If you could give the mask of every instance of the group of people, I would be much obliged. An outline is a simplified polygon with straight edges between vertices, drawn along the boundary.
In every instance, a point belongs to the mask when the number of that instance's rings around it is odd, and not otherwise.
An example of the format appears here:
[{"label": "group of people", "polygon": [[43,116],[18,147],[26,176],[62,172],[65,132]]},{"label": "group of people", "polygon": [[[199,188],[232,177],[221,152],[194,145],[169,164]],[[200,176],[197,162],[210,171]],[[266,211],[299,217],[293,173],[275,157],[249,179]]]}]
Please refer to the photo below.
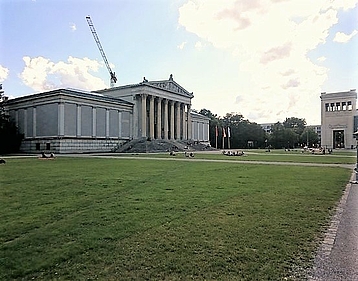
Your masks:
[{"label": "group of people", "polygon": [[185,157],[194,157],[194,153],[192,152],[188,152],[190,153],[186,152],[185,153]]},{"label": "group of people", "polygon": [[55,157],[54,153],[50,153],[50,155],[46,155],[45,152],[42,152],[40,158],[41,159],[54,159]]},{"label": "group of people", "polygon": [[243,156],[244,154],[244,152],[242,151],[235,151],[237,152],[233,151],[223,151],[223,155],[230,156]]},{"label": "group of people", "polygon": [[[185,150],[184,155],[186,157],[194,157],[194,153],[192,152],[186,152]],[[176,152],[174,151],[170,151],[169,155],[172,156],[176,156]]]}]

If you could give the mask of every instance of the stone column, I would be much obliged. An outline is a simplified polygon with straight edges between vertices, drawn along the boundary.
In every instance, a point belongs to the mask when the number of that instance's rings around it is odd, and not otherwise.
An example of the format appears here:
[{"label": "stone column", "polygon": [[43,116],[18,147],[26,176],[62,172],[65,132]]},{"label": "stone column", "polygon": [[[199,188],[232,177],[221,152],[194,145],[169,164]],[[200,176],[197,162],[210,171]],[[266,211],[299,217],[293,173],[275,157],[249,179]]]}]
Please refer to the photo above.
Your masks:
[{"label": "stone column", "polygon": [[187,107],[187,124],[188,122],[187,127],[188,133],[187,133],[189,141],[191,138],[192,140],[192,125],[190,112],[191,110],[191,104],[188,104]]},{"label": "stone column", "polygon": [[171,107],[170,122],[170,139],[173,140],[174,138],[174,130],[175,132],[174,127],[175,124],[174,119],[174,101],[171,101]]},{"label": "stone column", "polygon": [[146,116],[147,118],[146,105],[146,99],[147,95],[146,94],[142,94],[141,97],[141,112],[142,110],[141,117],[141,135],[142,137],[146,137],[147,128],[146,127],[147,123]]},{"label": "stone column", "polygon": [[110,116],[109,112],[110,113],[109,109],[106,109],[106,124],[105,122],[106,126],[106,130],[105,135],[106,133],[106,138],[109,138],[110,134],[110,126],[109,121],[110,123]]},{"label": "stone column", "polygon": [[158,98],[157,101],[157,129],[156,127],[157,133],[157,139],[162,139],[162,133],[161,135],[162,130],[160,129],[162,129],[161,122],[161,103],[162,99],[160,98]]},{"label": "stone column", "polygon": [[152,139],[154,139],[154,129],[155,125],[154,116],[154,96],[150,96],[149,105],[149,137]]},{"label": "stone column", "polygon": [[92,136],[95,137],[96,137],[96,131],[97,125],[95,124],[97,124],[96,120],[97,122],[96,113],[96,109],[94,106],[92,109]]},{"label": "stone column", "polygon": [[27,115],[28,111],[26,107],[24,110],[24,120],[23,118],[24,124],[24,137],[27,138],[28,136],[28,127],[26,126],[28,126],[27,122],[28,124],[28,119],[27,117],[28,113]]},{"label": "stone column", "polygon": [[121,138],[122,136],[122,114],[119,110],[118,113],[118,125],[119,123],[118,132],[118,137]]},{"label": "stone column", "polygon": [[166,99],[163,100],[164,106],[164,117],[163,115],[164,119],[163,121],[164,129],[164,139],[168,140],[168,100]]},{"label": "stone column", "polygon": [[[134,95],[133,98],[134,101],[133,114],[132,122],[130,122],[130,126],[132,129],[130,131],[133,137],[136,139],[142,136],[139,133],[139,129],[141,125],[139,115],[140,115],[139,108],[139,101],[140,99],[138,95]],[[120,136],[122,136],[121,134]]]},{"label": "stone column", "polygon": [[36,137],[36,107],[33,107],[32,114],[32,137]]},{"label": "stone column", "polygon": [[175,135],[175,139],[178,140],[180,139],[180,120],[181,122],[180,117],[180,104],[181,103],[177,102],[175,104],[176,117],[175,115],[176,126]]},{"label": "stone column", "polygon": [[187,139],[186,130],[186,124],[185,109],[185,104],[182,104],[182,138],[183,140]]},{"label": "stone column", "polygon": [[77,103],[77,118],[76,122],[77,130],[76,129],[77,134],[76,132],[77,137],[80,137],[81,135],[81,122],[82,124],[81,117],[82,117],[81,112],[81,105],[78,105]]},{"label": "stone column", "polygon": [[[65,128],[64,120],[64,103],[59,103],[58,106],[58,132],[59,136],[64,136],[64,126]],[[36,130],[33,134],[33,136],[36,136]],[[36,115],[36,114],[35,110],[34,113],[34,119]],[[36,122],[33,123],[36,125]],[[32,120],[35,121],[35,120],[36,119]]]}]

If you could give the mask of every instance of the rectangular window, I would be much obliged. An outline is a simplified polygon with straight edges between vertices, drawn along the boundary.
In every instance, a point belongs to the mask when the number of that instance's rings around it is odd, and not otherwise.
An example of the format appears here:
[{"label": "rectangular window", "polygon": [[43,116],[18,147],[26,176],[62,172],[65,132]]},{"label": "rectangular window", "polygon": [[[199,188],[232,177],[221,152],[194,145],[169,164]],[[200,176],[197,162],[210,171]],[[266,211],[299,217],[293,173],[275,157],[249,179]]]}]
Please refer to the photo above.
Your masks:
[{"label": "rectangular window", "polygon": [[50,146],[51,148],[50,144],[51,143],[46,143],[46,150],[50,150]]},{"label": "rectangular window", "polygon": [[350,110],[348,111],[352,110],[352,102],[350,101],[348,101],[347,106],[347,110]]},{"label": "rectangular window", "polygon": [[331,110],[329,111],[334,111],[335,108],[335,104],[333,103],[330,104]]},{"label": "rectangular window", "polygon": [[342,109],[343,111],[347,110],[347,107],[346,102],[342,102]]},{"label": "rectangular window", "polygon": [[36,143],[36,150],[40,150],[40,143]]},{"label": "rectangular window", "polygon": [[325,106],[325,110],[326,112],[329,111],[329,103],[326,103]]},{"label": "rectangular window", "polygon": [[339,111],[341,110],[341,106],[340,102],[337,102],[336,105],[336,110]]}]

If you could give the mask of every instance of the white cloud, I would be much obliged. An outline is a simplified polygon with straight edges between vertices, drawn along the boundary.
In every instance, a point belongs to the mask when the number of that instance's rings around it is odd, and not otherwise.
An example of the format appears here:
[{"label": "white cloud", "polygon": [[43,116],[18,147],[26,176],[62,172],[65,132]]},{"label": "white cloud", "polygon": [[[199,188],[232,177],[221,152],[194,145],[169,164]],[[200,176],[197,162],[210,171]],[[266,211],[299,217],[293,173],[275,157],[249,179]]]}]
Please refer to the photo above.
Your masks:
[{"label": "white cloud", "polygon": [[195,47],[197,50],[201,50],[203,48],[203,44],[199,41],[197,43],[196,41]]},{"label": "white cloud", "polygon": [[[251,0],[225,0],[219,1],[197,0],[188,0],[179,10],[179,23],[188,31],[211,43],[216,48],[225,50],[231,53],[239,63],[238,70],[251,78],[238,82],[239,78],[231,83],[237,85],[237,91],[228,90],[220,96],[229,95],[232,101],[226,104],[236,104],[236,108],[227,108],[226,112],[239,111],[247,118],[253,118],[257,122],[267,122],[281,120],[291,116],[306,118],[308,122],[319,122],[320,115],[318,110],[321,87],[327,78],[329,69],[318,65],[308,59],[307,53],[326,41],[331,27],[338,23],[337,12],[341,9],[349,9],[355,7],[357,0],[349,0],[345,1],[337,0]],[[324,61],[322,56],[318,61]],[[222,84],[228,84],[227,80]]]},{"label": "white cloud", "polygon": [[70,87],[88,90],[106,88],[106,84],[99,78],[94,76],[89,72],[97,72],[102,65],[97,61],[86,58],[75,58],[70,56],[66,62],[62,61],[55,63],[50,60],[43,57],[38,57],[32,58],[25,56],[23,59],[25,63],[25,67],[20,76],[24,84],[36,91],[44,91],[59,88],[65,88]]},{"label": "white cloud", "polygon": [[187,43],[188,42],[182,42],[181,44],[176,47],[180,49],[182,49],[180,50],[184,49],[184,48]]},{"label": "white cloud", "polygon": [[0,65],[0,82],[2,82],[7,79],[9,72],[9,70],[7,68]]},{"label": "white cloud", "polygon": [[336,33],[334,38],[333,41],[341,43],[346,43],[350,41],[357,33],[358,35],[358,30],[354,30],[351,34],[347,34],[340,32],[338,32]]},{"label": "white cloud", "polygon": [[326,60],[326,57],[322,56],[316,59],[318,60],[316,61],[323,62]]},{"label": "white cloud", "polygon": [[73,30],[73,32],[77,30],[77,28],[75,24],[73,23],[69,23],[69,25],[72,32]]}]

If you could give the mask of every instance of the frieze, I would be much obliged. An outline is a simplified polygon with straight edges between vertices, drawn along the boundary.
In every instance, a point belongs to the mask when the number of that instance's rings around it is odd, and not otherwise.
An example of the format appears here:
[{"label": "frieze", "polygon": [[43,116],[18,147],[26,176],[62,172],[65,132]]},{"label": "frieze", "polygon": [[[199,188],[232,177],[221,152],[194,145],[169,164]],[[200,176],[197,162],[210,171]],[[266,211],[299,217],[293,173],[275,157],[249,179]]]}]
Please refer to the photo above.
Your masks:
[{"label": "frieze", "polygon": [[339,129],[346,128],[349,126],[345,125],[338,124],[334,125],[330,124],[329,125],[328,127],[331,129]]},{"label": "frieze", "polygon": [[187,94],[187,92],[183,90],[183,89],[170,82],[168,83],[155,83],[151,82],[149,83],[153,85],[154,86],[155,86],[168,90],[179,93],[183,94]]}]

